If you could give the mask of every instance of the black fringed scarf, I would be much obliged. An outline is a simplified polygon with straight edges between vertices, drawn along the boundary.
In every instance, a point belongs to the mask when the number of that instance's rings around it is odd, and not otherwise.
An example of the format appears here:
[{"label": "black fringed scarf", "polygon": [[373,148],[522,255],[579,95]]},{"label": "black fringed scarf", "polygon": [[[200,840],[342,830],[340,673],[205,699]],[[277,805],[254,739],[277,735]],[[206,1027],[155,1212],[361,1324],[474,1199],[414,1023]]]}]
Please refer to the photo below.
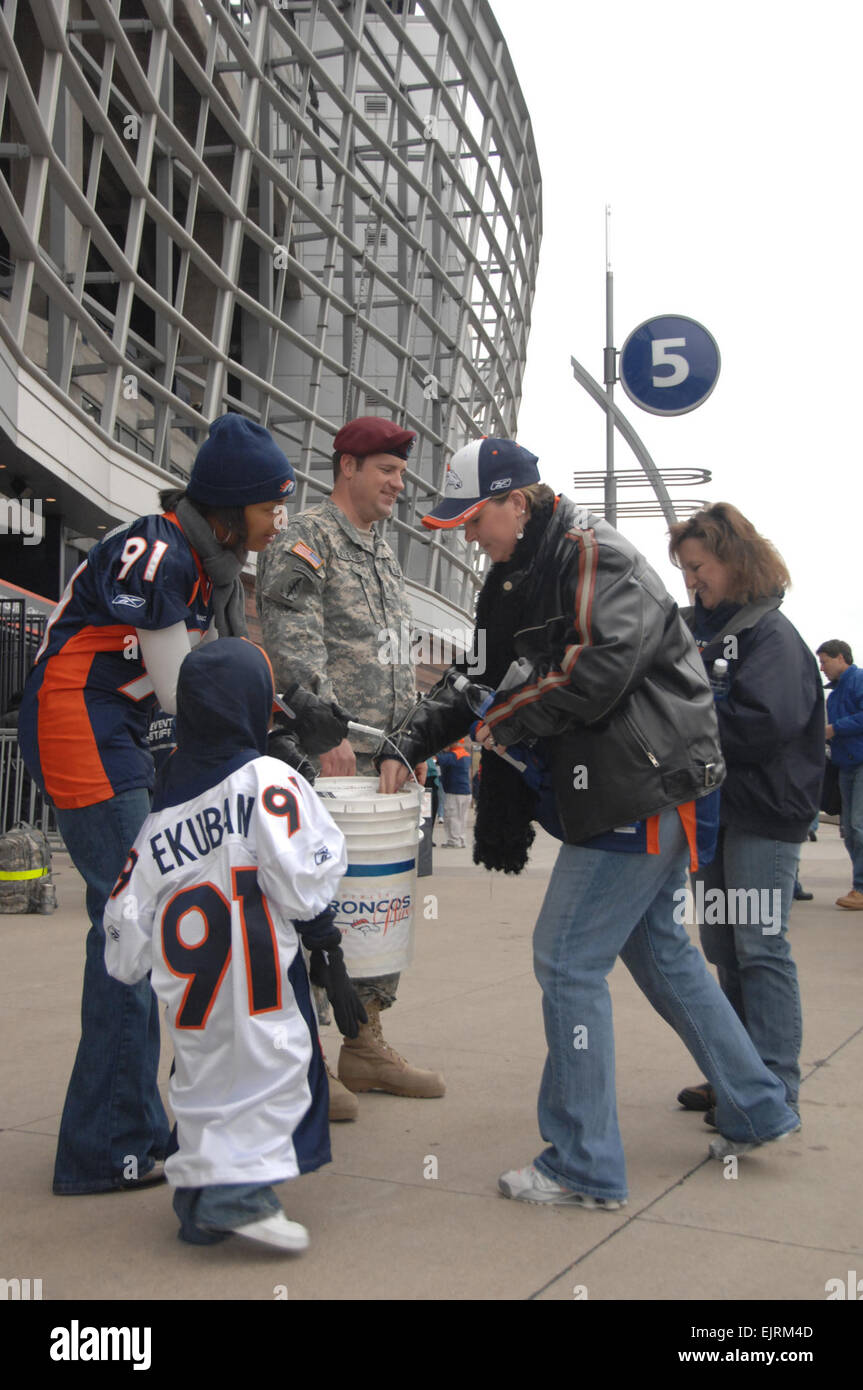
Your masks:
[{"label": "black fringed scarf", "polygon": [[[523,777],[493,750],[482,750],[473,862],[507,873],[519,873],[524,867],[536,833],[532,824],[538,795],[529,788]],[[525,593],[531,586],[521,581],[521,572],[530,568],[553,512],[553,502],[535,507],[510,560],[493,565],[478,598],[475,627],[486,632],[486,669],[482,680],[495,689],[517,656],[513,637],[527,622]]]}]

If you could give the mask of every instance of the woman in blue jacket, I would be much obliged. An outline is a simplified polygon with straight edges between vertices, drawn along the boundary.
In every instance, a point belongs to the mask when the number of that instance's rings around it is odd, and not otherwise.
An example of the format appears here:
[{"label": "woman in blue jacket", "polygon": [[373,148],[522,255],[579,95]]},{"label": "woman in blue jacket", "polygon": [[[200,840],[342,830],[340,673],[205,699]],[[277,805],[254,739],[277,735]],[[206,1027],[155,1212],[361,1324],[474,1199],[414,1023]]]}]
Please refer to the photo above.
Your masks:
[{"label": "woman in blue jacket", "polygon": [[105,970],[103,912],[107,898],[149,809],[154,773],[146,742],[149,718],[157,703],[170,714],[175,711],[177,678],[182,660],[199,641],[245,633],[241,571],[248,552],[261,551],[277,533],[280,509],[294,487],[293,468],[266,429],[233,413],[216,419],[196,457],[187,489],[160,495],[164,511],[117,528],[95,545],[75,572],[49,622],[26,687],[19,722],[19,739],[29,772],[52,801],[65,846],[87,886],[88,934],[81,1013],[82,1032],[62,1117],[54,1175],[54,1193],[64,1196],[131,1188],[159,1174],[171,1132],[157,1086],[160,1029],[157,1005],[147,980],[130,987],[111,979]]},{"label": "woman in blue jacket", "polygon": [[[791,623],[778,611],[790,579],[781,556],[735,507],[720,502],[671,527],[669,551],[695,597],[694,606],[683,614],[696,640],[714,686],[720,741],[728,775],[720,793],[720,839],[714,861],[692,877],[704,955],[717,967],[720,984],[747,1029],[765,1064],[784,1082],[788,1104],[799,1113],[800,1056],[802,1021],[798,981],[787,932],[800,849],[818,805],[824,766],[824,701],[816,661]],[[677,1099],[687,1108],[707,1110],[706,1123],[713,1124],[714,1091],[707,1083],[683,1090]]]}]

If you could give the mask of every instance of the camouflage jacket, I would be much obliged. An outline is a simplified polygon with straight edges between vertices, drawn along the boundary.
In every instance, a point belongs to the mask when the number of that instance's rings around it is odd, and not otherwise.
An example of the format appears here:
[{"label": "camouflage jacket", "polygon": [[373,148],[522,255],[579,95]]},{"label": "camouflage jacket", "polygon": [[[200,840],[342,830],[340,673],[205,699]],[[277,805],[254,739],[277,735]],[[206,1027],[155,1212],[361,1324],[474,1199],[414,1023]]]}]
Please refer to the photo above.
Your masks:
[{"label": "camouflage jacket", "polygon": [[[335,700],[360,722],[390,730],[403,720],[415,698],[415,669],[409,654],[411,614],[402,573],[391,548],[373,531],[359,531],[336,505],[328,500],[293,517],[258,559],[256,598],[263,638],[280,690],[296,679],[323,698]],[[372,753],[374,741],[353,735],[350,740],[358,753]],[[359,759],[363,770],[369,760]]]}]

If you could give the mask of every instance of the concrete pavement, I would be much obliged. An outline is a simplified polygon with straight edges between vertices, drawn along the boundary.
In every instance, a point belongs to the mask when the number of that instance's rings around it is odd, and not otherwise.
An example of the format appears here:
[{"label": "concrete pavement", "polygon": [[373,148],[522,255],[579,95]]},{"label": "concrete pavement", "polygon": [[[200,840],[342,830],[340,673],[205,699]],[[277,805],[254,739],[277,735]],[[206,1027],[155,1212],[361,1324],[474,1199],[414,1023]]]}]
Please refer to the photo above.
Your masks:
[{"label": "concrete pavement", "polygon": [[[82,883],[63,854],[54,862],[61,908],[54,916],[0,917],[2,1048],[0,1059],[0,1195],[3,1229],[1,1278],[41,1278],[43,1299],[159,1299],[574,1300],[826,1300],[825,1283],[863,1267],[859,1158],[863,1141],[863,915],[832,906],[850,884],[849,863],[834,826],[823,826],[817,843],[804,845],[801,877],[816,899],[794,905],[791,927],[804,1004],[802,1132],[784,1144],[740,1160],[736,1179],[706,1155],[710,1132],[700,1116],[679,1110],[674,1095],[698,1073],[680,1041],[649,1007],[620,964],[611,979],[616,1025],[618,1098],[631,1188],[628,1208],[612,1213],[518,1205],[497,1195],[498,1173],[528,1163],[541,1149],[534,1108],[545,1049],[529,941],[556,848],[540,831],[530,868],[516,879],[473,867],[469,851],[436,849],[434,877],[421,880],[416,962],[403,978],[399,1004],[385,1019],[388,1040],[414,1062],[444,1070],[449,1094],[434,1102],[361,1095],[359,1121],[333,1128],[333,1164],[279,1190],[286,1212],[311,1230],[312,1248],[298,1258],[232,1241],[206,1249],[179,1243],[168,1187],[89,1197],[53,1198],[51,1176],[59,1116],[76,1045],[85,924]],[[325,1051],[334,1065],[339,1044],[333,1027],[323,1029]],[[171,1045],[165,1044],[162,1074],[167,1087]]]}]

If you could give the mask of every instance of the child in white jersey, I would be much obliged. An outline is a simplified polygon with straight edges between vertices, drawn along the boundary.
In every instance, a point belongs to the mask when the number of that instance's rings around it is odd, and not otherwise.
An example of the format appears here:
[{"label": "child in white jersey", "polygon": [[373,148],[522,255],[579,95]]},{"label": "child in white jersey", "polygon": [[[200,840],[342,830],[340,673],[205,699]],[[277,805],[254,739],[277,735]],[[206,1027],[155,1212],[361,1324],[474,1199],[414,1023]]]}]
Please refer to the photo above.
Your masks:
[{"label": "child in white jersey", "polygon": [[271,1186],[330,1161],[327,1082],[298,934],[312,953],[313,974],[327,987],[341,1029],[354,1037],[365,1016],[347,979],[330,902],[347,865],[343,836],[303,777],[264,752],[273,699],[272,672],[263,651],[243,639],[226,639],[196,649],[183,662],[178,683],[177,750],[162,770],[153,806],[113,891],[105,913],[107,969],[129,984],[152,972],[152,988],[166,1006],[176,1055],[169,1096],[177,1121],[178,1150],[165,1163],[184,1240],[207,1245],[234,1233],[286,1249],[301,1250],[309,1244],[306,1228],[287,1219]]}]

